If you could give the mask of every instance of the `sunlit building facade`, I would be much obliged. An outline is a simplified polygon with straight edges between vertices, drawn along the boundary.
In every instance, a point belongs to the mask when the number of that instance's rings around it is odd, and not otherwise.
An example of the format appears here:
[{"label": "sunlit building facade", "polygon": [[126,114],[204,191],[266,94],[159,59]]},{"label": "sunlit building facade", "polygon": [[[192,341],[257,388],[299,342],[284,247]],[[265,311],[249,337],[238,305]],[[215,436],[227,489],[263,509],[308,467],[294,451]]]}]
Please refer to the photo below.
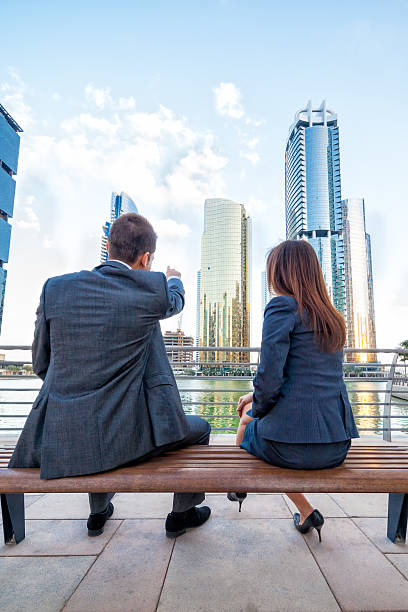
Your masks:
[{"label": "sunlit building facade", "polygon": [[[349,198],[342,201],[342,246],[344,253],[344,270],[346,305],[347,337],[346,347],[376,348],[376,338],[371,250],[370,236],[366,231],[364,198]],[[352,357],[361,361],[376,359],[374,354],[359,354]]]},{"label": "sunlit building facade", "polygon": [[13,177],[17,172],[20,141],[19,133],[23,131],[16,122],[9,114],[4,107],[0,103],[0,332],[2,323],[6,283],[7,277],[7,271],[4,266],[9,261],[9,256],[11,237],[11,226],[8,219],[13,218],[15,189],[16,184]]},{"label": "sunlit building facade", "polygon": [[119,194],[115,192],[112,192],[111,201],[111,212],[110,221],[107,221],[103,227],[103,231],[101,247],[101,261],[102,263],[106,261],[108,257],[107,247],[108,237],[111,225],[120,215],[127,213],[138,213],[137,207],[133,200],[126,193],[122,192]]},{"label": "sunlit building facade", "polygon": [[336,114],[327,108],[324,100],[318,109],[314,109],[310,100],[307,107],[297,112],[289,133],[285,154],[285,185],[286,231],[287,239],[306,239],[314,247],[320,263],[328,292],[336,308],[343,314],[345,313],[344,277],[344,264],[338,239],[341,228],[341,187],[339,133]]},{"label": "sunlit building facade", "polygon": [[[201,269],[197,273],[197,293],[196,300],[197,298],[196,305],[196,346],[200,346],[200,301],[201,279]],[[199,362],[199,352],[196,352],[196,361]]]},{"label": "sunlit building facade", "polygon": [[[204,229],[202,240],[200,282],[200,293],[199,342],[200,346],[217,346],[248,347],[250,339],[250,327],[251,221],[246,212],[244,205],[230,200],[217,198],[206,200],[204,208]],[[215,352],[210,354],[200,353],[200,360],[244,362],[249,361],[249,354],[242,352]]]}]

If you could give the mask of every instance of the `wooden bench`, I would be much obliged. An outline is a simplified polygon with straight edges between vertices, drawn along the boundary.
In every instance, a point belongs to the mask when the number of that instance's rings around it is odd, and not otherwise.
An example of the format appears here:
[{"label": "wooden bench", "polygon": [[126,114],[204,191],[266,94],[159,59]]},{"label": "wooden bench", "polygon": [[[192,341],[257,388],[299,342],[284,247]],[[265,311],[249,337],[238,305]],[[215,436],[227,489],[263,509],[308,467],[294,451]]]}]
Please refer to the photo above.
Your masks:
[{"label": "wooden bench", "polygon": [[24,513],[24,493],[129,492],[189,492],[200,491],[213,492],[244,491],[252,493],[293,492],[306,492],[389,493],[388,522],[387,536],[390,540],[404,542],[406,538],[408,506],[408,447],[392,445],[354,445],[350,450],[345,463],[334,469],[306,471],[277,468],[258,459],[236,446],[193,446],[180,450],[170,452],[141,464],[92,475],[48,480],[40,480],[40,469],[9,469],[7,465],[13,450],[12,446],[0,448],[0,488],[5,542],[19,542],[25,538]]}]

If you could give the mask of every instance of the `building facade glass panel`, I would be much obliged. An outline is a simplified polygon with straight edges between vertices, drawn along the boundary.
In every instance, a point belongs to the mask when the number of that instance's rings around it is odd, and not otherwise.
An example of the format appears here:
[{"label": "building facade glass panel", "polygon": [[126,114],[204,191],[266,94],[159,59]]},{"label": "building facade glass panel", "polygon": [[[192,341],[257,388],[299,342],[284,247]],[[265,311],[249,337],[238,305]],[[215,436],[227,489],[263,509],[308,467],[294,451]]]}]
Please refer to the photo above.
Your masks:
[{"label": "building facade glass panel", "polygon": [[[0,104],[0,148],[1,160],[13,174],[17,174],[20,138],[18,132],[22,131],[13,120],[9,120],[9,115]],[[13,125],[13,124],[17,126],[17,130]]]},{"label": "building facade glass panel", "polygon": [[12,177],[17,171],[20,140],[19,133],[23,131],[20,127],[0,103],[0,331],[3,317],[3,311],[7,273],[3,265],[9,261],[9,256],[11,236],[11,226],[8,221],[13,215],[14,208],[15,182]]},{"label": "building facade glass panel", "polygon": [[16,184],[13,178],[6,172],[2,171],[0,174],[0,210],[8,216],[11,217],[13,216],[14,205],[15,189]]}]

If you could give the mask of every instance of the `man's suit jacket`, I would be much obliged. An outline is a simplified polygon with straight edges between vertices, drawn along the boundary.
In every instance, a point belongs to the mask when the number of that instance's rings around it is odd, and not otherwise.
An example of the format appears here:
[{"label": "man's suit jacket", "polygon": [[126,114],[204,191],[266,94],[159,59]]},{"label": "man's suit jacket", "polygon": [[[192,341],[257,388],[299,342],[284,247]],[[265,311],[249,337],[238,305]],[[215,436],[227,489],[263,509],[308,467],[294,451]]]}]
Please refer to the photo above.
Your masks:
[{"label": "man's suit jacket", "polygon": [[38,310],[32,351],[34,370],[44,381],[11,459],[9,467],[41,467],[41,478],[53,478],[94,473],[108,470],[141,457],[157,447],[183,439],[189,430],[176,384],[165,349],[159,321],[180,312],[184,306],[184,289],[180,279],[167,279],[163,273],[131,270],[119,262],[107,262],[91,270],[48,279],[44,286]]},{"label": "man's suit jacket", "polygon": [[302,322],[295,298],[287,296],[280,296],[272,299],[266,307],[264,317],[260,364],[254,382],[254,390],[252,416],[260,418],[257,430],[263,438],[288,443],[325,443],[338,442],[359,436],[355,423],[342,373],[343,351],[329,353],[320,350],[315,341],[311,329]]}]

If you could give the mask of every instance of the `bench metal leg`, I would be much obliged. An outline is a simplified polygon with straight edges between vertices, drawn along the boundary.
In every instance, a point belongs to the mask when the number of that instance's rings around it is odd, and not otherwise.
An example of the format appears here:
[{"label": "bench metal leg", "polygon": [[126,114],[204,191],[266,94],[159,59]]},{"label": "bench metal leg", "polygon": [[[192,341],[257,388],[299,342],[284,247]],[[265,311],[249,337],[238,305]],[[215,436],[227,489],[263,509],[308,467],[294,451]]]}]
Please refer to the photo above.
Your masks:
[{"label": "bench metal leg", "polygon": [[16,545],[25,538],[25,517],[24,494],[1,494],[1,507],[3,519],[3,525],[4,539],[6,544],[15,541]]},{"label": "bench metal leg", "polygon": [[400,493],[389,493],[388,516],[388,520],[387,537],[393,542],[406,542],[408,511],[408,494]]}]

